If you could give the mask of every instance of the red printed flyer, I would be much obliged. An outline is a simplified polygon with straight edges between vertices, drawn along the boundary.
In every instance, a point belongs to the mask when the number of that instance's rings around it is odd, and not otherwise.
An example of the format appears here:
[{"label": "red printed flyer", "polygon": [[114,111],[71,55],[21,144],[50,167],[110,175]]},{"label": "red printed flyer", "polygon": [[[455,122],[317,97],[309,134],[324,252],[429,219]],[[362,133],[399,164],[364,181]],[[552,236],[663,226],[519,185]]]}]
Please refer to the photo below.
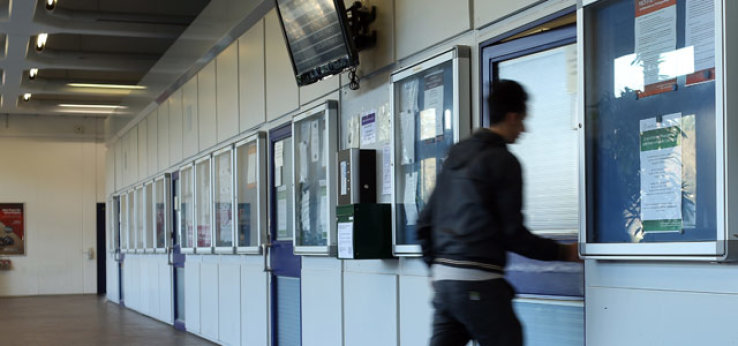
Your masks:
[{"label": "red printed flyer", "polygon": [[24,255],[24,203],[0,203],[0,255]]}]

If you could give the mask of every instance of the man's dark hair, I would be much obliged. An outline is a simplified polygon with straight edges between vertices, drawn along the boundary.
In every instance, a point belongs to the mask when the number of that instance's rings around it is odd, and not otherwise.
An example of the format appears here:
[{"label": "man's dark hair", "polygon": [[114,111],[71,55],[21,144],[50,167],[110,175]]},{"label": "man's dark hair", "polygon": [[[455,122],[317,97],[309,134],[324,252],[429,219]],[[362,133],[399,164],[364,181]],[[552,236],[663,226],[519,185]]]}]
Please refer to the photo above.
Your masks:
[{"label": "man's dark hair", "polygon": [[528,94],[520,84],[511,80],[501,80],[492,83],[490,96],[488,97],[489,119],[489,124],[494,125],[504,120],[506,114],[510,112],[525,114],[526,110],[526,103],[528,99]]}]

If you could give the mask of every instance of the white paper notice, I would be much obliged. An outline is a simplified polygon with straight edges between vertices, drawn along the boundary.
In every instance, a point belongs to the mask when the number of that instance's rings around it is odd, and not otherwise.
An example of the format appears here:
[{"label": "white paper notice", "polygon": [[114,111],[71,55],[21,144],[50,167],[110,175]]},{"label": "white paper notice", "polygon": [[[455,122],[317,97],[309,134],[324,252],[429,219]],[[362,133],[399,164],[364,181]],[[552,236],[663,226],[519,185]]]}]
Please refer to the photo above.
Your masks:
[{"label": "white paper notice", "polygon": [[636,7],[635,30],[635,52],[643,65],[644,75],[644,84],[647,85],[656,83],[660,81],[660,55],[667,52],[675,50],[677,41],[676,28],[677,21],[676,0],[639,0],[634,2]]},{"label": "white paper notice", "polygon": [[348,166],[346,161],[341,161],[340,164],[340,195],[343,196],[347,194],[347,170]]},{"label": "white paper notice", "polygon": [[256,148],[257,147],[253,146],[248,149],[247,168],[247,184],[251,185],[252,184],[256,183],[256,164],[257,166],[256,157]]},{"label": "white paper notice", "polygon": [[361,146],[365,146],[373,144],[376,142],[377,132],[377,125],[376,112],[372,110],[370,113],[366,114],[361,117]]},{"label": "white paper notice", "polygon": [[275,167],[279,167],[283,166],[283,161],[284,163],[283,156],[283,149],[284,143],[283,141],[279,141],[274,144],[274,157]]},{"label": "white paper notice", "polygon": [[338,258],[354,259],[353,240],[353,222],[340,222],[337,226]]},{"label": "white paper notice", "polygon": [[327,225],[328,206],[328,202],[327,185],[326,180],[320,180],[319,183],[320,190],[319,194],[318,209],[317,214],[318,220],[317,224],[318,230],[323,230],[323,236],[327,238],[327,232],[328,228]]},{"label": "white paper notice", "polygon": [[699,71],[715,67],[715,61],[714,57],[715,43],[714,0],[686,0],[686,7],[685,42],[685,46],[694,46],[694,65],[695,71]]},{"label": "white paper notice", "polygon": [[392,171],[391,168],[391,145],[384,145],[382,152],[382,195],[389,195],[392,193],[391,184]]},{"label": "white paper notice", "polygon": [[304,232],[311,232],[310,205],[310,190],[306,190],[302,192],[300,207],[301,209],[300,217],[301,215],[301,230]]},{"label": "white paper notice", "polygon": [[418,214],[416,202],[417,174],[417,172],[413,172],[405,174],[405,188],[404,192],[403,203],[405,210],[407,222],[407,225],[415,225],[417,220]]},{"label": "white paper notice", "polygon": [[415,113],[418,109],[418,93],[419,79],[413,79],[403,83],[401,90],[401,112],[408,112]]},{"label": "white paper notice", "polygon": [[435,108],[430,108],[432,109],[427,109],[420,112],[420,140],[426,140],[435,138],[437,133],[436,121],[437,121]]},{"label": "white paper notice", "polygon": [[288,236],[287,229],[287,190],[286,186],[282,186],[277,189],[277,230],[278,238],[283,238]]},{"label": "white paper notice", "polygon": [[401,115],[401,128],[402,138],[400,138],[402,145],[402,160],[401,162],[403,165],[413,163],[415,159],[415,153],[414,149],[415,143],[415,120],[412,112],[403,112]]},{"label": "white paper notice", "polygon": [[311,138],[310,145],[312,162],[318,162],[319,158],[320,158],[319,154],[320,150],[320,143],[319,139],[320,135],[319,124],[319,120],[315,120],[311,122]]},{"label": "white paper notice", "polygon": [[424,109],[427,110],[434,109],[436,117],[437,117],[435,122],[436,126],[435,133],[433,137],[438,136],[443,134],[443,128],[444,122],[443,118],[444,114],[444,108],[443,99],[444,95],[443,74],[443,70],[425,76],[424,80],[425,84],[424,97]]},{"label": "white paper notice", "polygon": [[308,170],[308,161],[309,163],[307,152],[308,143],[303,141],[299,143],[299,169],[300,167],[299,176],[300,182],[305,182],[309,173]]},{"label": "white paper notice", "polygon": [[641,172],[641,218],[644,232],[678,232],[682,230],[682,163],[681,130],[681,113],[664,115],[659,123],[656,118],[645,119],[640,121],[640,150]]}]

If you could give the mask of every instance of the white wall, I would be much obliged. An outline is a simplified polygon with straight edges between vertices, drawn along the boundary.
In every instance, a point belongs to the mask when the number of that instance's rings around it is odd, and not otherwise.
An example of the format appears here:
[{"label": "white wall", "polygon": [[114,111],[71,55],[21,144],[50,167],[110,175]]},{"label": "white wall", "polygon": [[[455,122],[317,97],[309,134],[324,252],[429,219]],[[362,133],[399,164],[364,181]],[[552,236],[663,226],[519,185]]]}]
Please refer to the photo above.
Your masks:
[{"label": "white wall", "polygon": [[[574,0],[522,1],[517,3],[470,0],[451,3],[443,0],[421,1],[367,0],[366,4],[378,6],[377,32],[380,38],[376,47],[361,53],[361,90],[349,91],[345,76],[334,77],[307,87],[297,88],[276,13],[272,10],[205,67],[179,90],[182,95],[182,129],[170,119],[169,141],[158,146],[182,146],[182,158],[178,162],[172,155],[178,148],[158,148],[169,152],[169,167],[176,167],[270,125],[264,121],[281,121],[327,98],[339,100],[342,119],[369,109],[387,109],[389,105],[389,72],[413,64],[459,44],[471,46],[472,88],[470,95],[473,115],[477,113],[478,75],[478,44],[483,41],[576,4]],[[334,258],[304,257],[302,274],[303,345],[426,345],[430,335],[432,291],[424,264],[417,258],[368,261],[342,261]],[[266,345],[269,338],[269,300],[268,275],[263,270],[263,258],[259,256],[188,255],[185,264],[185,318],[187,331],[223,344]],[[154,284],[136,274],[148,263],[157,261],[156,256],[138,255],[131,261],[126,286],[126,304],[136,310],[148,313],[142,301],[144,292]],[[182,140],[171,140],[173,131],[182,134]],[[118,190],[135,183],[129,179]],[[426,10],[420,16],[417,7],[421,6]],[[382,201],[389,202],[389,196],[379,196]],[[238,335],[234,330],[234,325],[241,326]],[[153,175],[166,171],[160,167]],[[170,117],[174,108],[170,102]]]},{"label": "white wall", "polygon": [[85,252],[92,248],[96,252],[96,202],[105,203],[105,145],[98,141],[102,133],[102,120],[83,118],[62,118],[27,116],[8,116],[1,116],[0,137],[0,201],[25,203],[25,256],[8,256],[13,262],[13,270],[0,272],[0,296],[56,294],[96,293],[97,286],[96,259],[89,260]]}]

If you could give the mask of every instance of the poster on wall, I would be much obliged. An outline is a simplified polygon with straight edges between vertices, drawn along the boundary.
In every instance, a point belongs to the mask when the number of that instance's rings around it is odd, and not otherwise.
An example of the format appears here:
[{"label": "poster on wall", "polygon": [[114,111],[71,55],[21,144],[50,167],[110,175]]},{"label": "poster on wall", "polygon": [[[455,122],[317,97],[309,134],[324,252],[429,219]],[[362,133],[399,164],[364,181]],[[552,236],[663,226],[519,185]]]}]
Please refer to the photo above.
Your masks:
[{"label": "poster on wall", "polygon": [[0,203],[0,255],[24,255],[25,252],[24,203]]}]

